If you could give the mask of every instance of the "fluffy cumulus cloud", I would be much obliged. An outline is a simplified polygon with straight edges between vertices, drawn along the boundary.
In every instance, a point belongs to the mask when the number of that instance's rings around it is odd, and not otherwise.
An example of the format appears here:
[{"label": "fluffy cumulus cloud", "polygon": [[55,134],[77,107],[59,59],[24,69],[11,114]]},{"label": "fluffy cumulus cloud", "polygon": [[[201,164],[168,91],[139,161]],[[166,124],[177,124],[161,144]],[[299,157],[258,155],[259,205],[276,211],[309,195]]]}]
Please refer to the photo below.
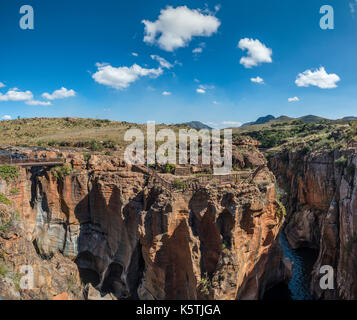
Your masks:
[{"label": "fluffy cumulus cloud", "polygon": [[172,93],[168,91],[164,91],[163,90],[162,95],[167,96],[171,95]]},{"label": "fluffy cumulus cloud", "polygon": [[6,87],[6,85],[2,82],[0,82],[0,88]]},{"label": "fluffy cumulus cloud", "polygon": [[29,100],[25,102],[27,105],[34,106],[47,106],[52,105],[52,103],[48,101],[31,100],[30,100]]},{"label": "fluffy cumulus cloud", "polygon": [[149,76],[154,78],[159,76],[163,73],[163,69],[160,67],[156,69],[155,68],[149,69],[143,68],[139,65],[135,64],[130,67],[113,67],[107,64],[101,64],[97,63],[96,65],[98,69],[98,71],[92,75],[93,79],[98,83],[112,87],[116,89],[124,89],[130,86],[130,84],[136,81],[141,77]]},{"label": "fluffy cumulus cloud", "polygon": [[301,100],[299,98],[295,96],[295,97],[288,98],[288,102],[297,102]]},{"label": "fluffy cumulus cloud", "polygon": [[206,90],[202,88],[197,88],[196,91],[197,93],[204,94],[206,93]]},{"label": "fluffy cumulus cloud", "polygon": [[160,65],[163,68],[170,69],[174,66],[173,65],[163,58],[157,55],[151,55],[151,58],[154,60],[158,61]]},{"label": "fluffy cumulus cloud", "polygon": [[321,69],[317,69],[313,71],[311,70],[307,70],[297,76],[297,78],[295,82],[298,87],[303,87],[316,86],[322,89],[328,89],[335,88],[337,87],[337,83],[341,80],[339,76],[336,74],[328,74],[323,66],[319,68]]},{"label": "fluffy cumulus cloud", "polygon": [[257,39],[256,40],[252,39],[244,38],[239,41],[238,46],[243,51],[247,50],[247,56],[241,58],[240,63],[246,68],[251,68],[258,65],[262,63],[272,63],[272,49],[268,48],[262,43]]},{"label": "fluffy cumulus cloud", "polygon": [[264,80],[260,77],[258,76],[255,78],[251,78],[251,80],[250,78],[251,82],[260,84],[264,84]]},{"label": "fluffy cumulus cloud", "polygon": [[10,120],[13,118],[9,115],[4,115],[4,117],[3,115],[1,119],[4,120]]},{"label": "fluffy cumulus cloud", "polygon": [[13,89],[9,89],[5,94],[1,94],[0,92],[0,101],[22,101],[31,100],[33,99],[33,95],[31,91],[20,91],[20,90],[16,88],[11,88]]},{"label": "fluffy cumulus cloud", "polygon": [[44,98],[48,100],[63,99],[76,96],[76,93],[73,89],[69,90],[63,87],[61,89],[57,90],[56,90],[51,94],[47,93],[43,93],[42,96]]},{"label": "fluffy cumulus cloud", "polygon": [[147,20],[143,20],[145,27],[145,31],[144,42],[151,44],[157,44],[162,49],[166,51],[173,51],[178,48],[187,46],[193,37],[198,36],[202,36],[209,37],[217,31],[221,23],[215,16],[208,12],[197,9],[190,9],[186,6],[180,6],[174,9],[171,5],[160,11],[160,14],[157,20],[153,22]]}]

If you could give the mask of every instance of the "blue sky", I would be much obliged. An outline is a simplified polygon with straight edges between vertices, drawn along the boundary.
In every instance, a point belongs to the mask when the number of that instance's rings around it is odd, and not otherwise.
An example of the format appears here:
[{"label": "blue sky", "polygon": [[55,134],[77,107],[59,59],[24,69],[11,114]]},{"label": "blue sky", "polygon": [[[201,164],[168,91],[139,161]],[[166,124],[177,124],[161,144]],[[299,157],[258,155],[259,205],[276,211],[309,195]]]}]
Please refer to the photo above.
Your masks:
[{"label": "blue sky", "polygon": [[[351,115],[357,116],[357,11],[357,0],[268,0],[181,1],[63,0],[0,0],[0,116],[20,117],[93,117],[142,123],[152,119],[157,122],[174,123],[196,120],[222,127],[254,120],[267,114],[297,116],[313,114],[333,119]],[[334,9],[335,30],[322,30],[319,25],[320,7],[329,3]],[[26,3],[34,8],[34,30],[23,30],[19,27],[20,7]]]}]

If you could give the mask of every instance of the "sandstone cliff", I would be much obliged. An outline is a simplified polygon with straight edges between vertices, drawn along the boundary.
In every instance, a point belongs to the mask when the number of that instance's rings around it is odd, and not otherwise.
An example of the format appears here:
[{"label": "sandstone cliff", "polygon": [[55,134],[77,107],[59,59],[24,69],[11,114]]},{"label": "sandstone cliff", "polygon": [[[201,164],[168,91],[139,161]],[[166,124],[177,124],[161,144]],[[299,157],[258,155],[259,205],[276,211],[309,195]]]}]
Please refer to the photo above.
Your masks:
[{"label": "sandstone cliff", "polygon": [[[282,217],[275,193],[274,178],[267,168],[253,182],[241,184],[208,185],[192,190],[168,190],[144,168],[127,166],[116,158],[108,156],[93,156],[87,162],[80,153],[68,160],[75,170],[62,176],[44,167],[22,168],[19,178],[9,184],[4,181],[0,182],[0,191],[13,201],[12,208],[19,213],[19,222],[0,236],[0,247],[8,264],[17,274],[22,264],[34,265],[36,289],[11,295],[6,281],[0,282],[0,296],[18,298],[59,299],[63,298],[78,299],[84,298],[81,282],[96,287],[102,296],[109,293],[119,299],[256,299],[262,296],[266,287],[272,285],[280,273],[267,272],[282,267],[278,256],[282,253],[273,246],[282,224]],[[243,159],[249,167],[254,167],[254,157],[249,157],[245,154]],[[15,195],[10,192],[14,187],[19,191]],[[265,160],[259,155],[259,161]]]},{"label": "sandstone cliff", "polygon": [[[357,178],[355,168],[357,164],[357,154],[353,148],[339,151],[323,151],[305,154],[301,152],[282,152],[270,158],[270,166],[276,177],[279,185],[286,193],[284,201],[288,209],[289,217],[285,229],[285,233],[290,244],[294,248],[311,247],[319,250],[319,255],[315,264],[312,276],[311,289],[317,298],[328,299],[357,299],[357,275],[355,271],[357,267],[357,250],[356,246],[357,218]],[[319,282],[321,276],[319,268],[324,265],[329,265],[333,267],[335,272],[335,290],[321,290]]]}]

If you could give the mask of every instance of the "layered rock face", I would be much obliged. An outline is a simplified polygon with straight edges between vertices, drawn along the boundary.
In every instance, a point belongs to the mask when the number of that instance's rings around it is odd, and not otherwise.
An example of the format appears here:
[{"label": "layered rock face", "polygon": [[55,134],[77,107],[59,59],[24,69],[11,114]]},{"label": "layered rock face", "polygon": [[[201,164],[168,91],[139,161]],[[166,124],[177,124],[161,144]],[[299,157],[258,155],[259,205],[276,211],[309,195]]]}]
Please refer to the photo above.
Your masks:
[{"label": "layered rock face", "polygon": [[[122,162],[110,156],[92,156],[87,164],[81,155],[71,160],[74,171],[62,177],[43,167],[23,169],[15,187],[20,191],[15,195],[8,194],[11,186],[1,183],[2,192],[11,198],[20,215],[22,240],[32,248],[22,263],[41,265],[40,260],[44,261],[48,269],[49,290],[39,290],[40,283],[35,276],[35,286],[43,295],[39,294],[36,298],[46,298],[60,294],[67,289],[62,285],[54,286],[50,283],[56,281],[55,271],[66,261],[70,267],[77,266],[79,275],[72,271],[77,285],[80,277],[84,283],[90,283],[104,295],[111,292],[117,299],[256,299],[261,297],[265,289],[276,281],[279,273],[267,272],[268,270],[285,268],[278,257],[281,253],[274,244],[282,223],[275,192],[274,178],[268,168],[258,175],[259,180],[253,183],[203,186],[194,190],[167,190],[144,168],[127,166]],[[71,298],[81,298],[81,294],[72,293]]]},{"label": "layered rock face", "polygon": [[[270,159],[270,166],[276,176],[279,186],[287,192],[284,200],[287,205],[289,216],[285,229],[285,233],[290,244],[294,248],[308,247],[318,249],[319,253],[312,275],[311,289],[317,298],[328,299],[357,299],[357,275],[355,271],[357,267],[357,239],[356,235],[357,229],[357,177],[355,168],[357,164],[357,154],[353,148],[341,151],[316,153],[312,154],[291,153],[283,152]],[[321,276],[320,267],[328,264],[334,268],[335,290],[322,290],[319,285]]]}]

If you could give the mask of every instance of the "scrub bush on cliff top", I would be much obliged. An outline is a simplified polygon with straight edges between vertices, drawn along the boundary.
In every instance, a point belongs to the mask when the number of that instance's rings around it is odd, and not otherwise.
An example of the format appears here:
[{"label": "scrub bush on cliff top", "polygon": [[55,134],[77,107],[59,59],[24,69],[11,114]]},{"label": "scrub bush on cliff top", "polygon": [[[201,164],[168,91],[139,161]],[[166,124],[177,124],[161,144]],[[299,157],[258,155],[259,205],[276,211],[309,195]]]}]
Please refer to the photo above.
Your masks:
[{"label": "scrub bush on cliff top", "polygon": [[55,178],[57,179],[61,178],[61,179],[73,172],[73,168],[69,165],[66,165],[62,166],[57,166],[52,168],[51,171],[54,175]]},{"label": "scrub bush on cliff top", "polygon": [[5,181],[8,182],[11,180],[15,180],[18,176],[19,175],[19,171],[18,167],[7,165],[1,165],[0,168],[0,178]]}]

